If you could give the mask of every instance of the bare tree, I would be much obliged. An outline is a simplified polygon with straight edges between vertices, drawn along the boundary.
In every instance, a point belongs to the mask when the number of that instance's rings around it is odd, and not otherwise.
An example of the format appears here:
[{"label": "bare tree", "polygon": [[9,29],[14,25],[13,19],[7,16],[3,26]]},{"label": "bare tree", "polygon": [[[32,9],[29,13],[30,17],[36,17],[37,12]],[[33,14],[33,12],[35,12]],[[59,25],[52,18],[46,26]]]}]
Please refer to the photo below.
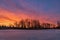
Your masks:
[{"label": "bare tree", "polygon": [[16,21],[14,24],[14,27],[18,27],[18,23]]},{"label": "bare tree", "polygon": [[24,19],[23,21],[22,19],[20,22],[21,27],[20,25],[21,28],[26,28],[25,23]]},{"label": "bare tree", "polygon": [[50,26],[50,23],[44,23],[42,24],[43,28],[50,28],[51,24]]},{"label": "bare tree", "polygon": [[33,27],[37,29],[38,28],[40,28],[40,24],[39,20],[32,20],[32,23]]},{"label": "bare tree", "polygon": [[60,21],[57,21],[57,28],[60,28]]},{"label": "bare tree", "polygon": [[31,23],[29,19],[27,19],[26,18],[25,23],[26,28],[30,28],[30,25]]}]

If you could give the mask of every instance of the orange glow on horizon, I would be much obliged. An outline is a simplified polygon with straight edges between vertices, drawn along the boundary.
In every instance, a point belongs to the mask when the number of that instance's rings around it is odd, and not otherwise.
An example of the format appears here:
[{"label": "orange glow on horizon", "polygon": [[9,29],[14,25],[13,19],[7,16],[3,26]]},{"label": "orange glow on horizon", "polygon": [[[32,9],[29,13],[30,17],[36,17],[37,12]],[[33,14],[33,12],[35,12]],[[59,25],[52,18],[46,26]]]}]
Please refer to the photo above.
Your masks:
[{"label": "orange glow on horizon", "polygon": [[[15,14],[15,12],[12,12],[4,9],[0,9],[0,25],[7,25],[12,24],[17,21],[18,22],[22,19],[28,19],[26,18],[31,19],[37,19],[37,16],[33,16],[25,14],[23,13],[25,12],[17,12],[18,14]],[[45,19],[38,18],[42,24],[42,22],[48,22],[54,24],[54,23],[47,21],[43,20]],[[21,14],[19,14],[19,13],[20,13]]]}]

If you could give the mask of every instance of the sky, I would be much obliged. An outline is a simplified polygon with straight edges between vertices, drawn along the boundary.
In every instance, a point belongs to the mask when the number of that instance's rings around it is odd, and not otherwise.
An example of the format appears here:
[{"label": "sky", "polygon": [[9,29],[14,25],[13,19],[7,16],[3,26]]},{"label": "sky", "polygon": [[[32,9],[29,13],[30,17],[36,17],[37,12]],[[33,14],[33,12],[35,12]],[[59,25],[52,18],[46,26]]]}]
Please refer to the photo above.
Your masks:
[{"label": "sky", "polygon": [[40,20],[41,23],[49,23],[56,24],[57,21],[60,21],[60,0],[0,0],[0,26],[1,24],[8,25],[14,23],[16,21],[20,21],[22,19],[27,19],[25,18],[34,19]]}]

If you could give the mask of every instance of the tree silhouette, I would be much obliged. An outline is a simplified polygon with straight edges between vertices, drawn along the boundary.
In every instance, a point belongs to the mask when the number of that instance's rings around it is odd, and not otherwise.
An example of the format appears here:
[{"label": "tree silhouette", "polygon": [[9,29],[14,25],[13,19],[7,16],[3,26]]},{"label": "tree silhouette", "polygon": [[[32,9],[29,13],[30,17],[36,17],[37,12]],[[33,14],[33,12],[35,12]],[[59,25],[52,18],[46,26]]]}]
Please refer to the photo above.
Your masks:
[{"label": "tree silhouette", "polygon": [[50,26],[50,23],[44,23],[42,24],[43,28],[50,28],[51,24]]},{"label": "tree silhouette", "polygon": [[18,23],[16,21],[14,24],[15,27],[18,27]]},{"label": "tree silhouette", "polygon": [[22,26],[19,27],[23,28],[26,28],[25,23],[24,19],[23,21],[22,19],[19,24]]},{"label": "tree silhouette", "polygon": [[60,21],[57,21],[57,27],[59,30],[60,26]]},{"label": "tree silhouette", "polygon": [[39,20],[32,20],[32,25],[34,29],[40,28],[40,24]]},{"label": "tree silhouette", "polygon": [[30,25],[31,23],[29,19],[27,19],[26,18],[25,23],[26,28],[30,28]]}]

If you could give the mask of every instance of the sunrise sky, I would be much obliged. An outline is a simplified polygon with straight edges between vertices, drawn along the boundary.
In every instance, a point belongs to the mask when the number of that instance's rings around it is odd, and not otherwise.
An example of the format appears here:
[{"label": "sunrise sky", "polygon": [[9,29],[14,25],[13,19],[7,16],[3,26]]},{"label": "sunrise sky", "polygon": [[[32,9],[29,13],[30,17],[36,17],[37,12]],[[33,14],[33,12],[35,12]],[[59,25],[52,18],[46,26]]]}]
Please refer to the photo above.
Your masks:
[{"label": "sunrise sky", "polygon": [[20,21],[22,19],[27,19],[25,18],[34,19],[39,19],[41,23],[45,22],[48,23],[46,22],[56,24],[57,21],[60,21],[60,0],[0,0],[0,25],[5,24],[3,25],[8,25],[14,23],[16,21]]}]

